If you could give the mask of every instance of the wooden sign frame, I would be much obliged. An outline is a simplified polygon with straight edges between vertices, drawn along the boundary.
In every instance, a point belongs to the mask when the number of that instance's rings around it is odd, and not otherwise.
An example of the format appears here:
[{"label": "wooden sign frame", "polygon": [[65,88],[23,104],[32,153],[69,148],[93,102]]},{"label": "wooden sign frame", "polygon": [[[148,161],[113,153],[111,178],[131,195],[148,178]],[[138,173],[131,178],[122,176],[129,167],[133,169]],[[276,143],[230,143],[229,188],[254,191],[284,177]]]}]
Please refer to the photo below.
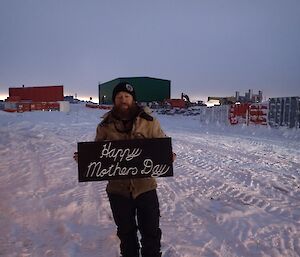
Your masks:
[{"label": "wooden sign frame", "polygon": [[78,142],[78,176],[79,182],[96,181],[119,179],[141,178],[148,177],[166,177],[173,176],[173,167],[171,138],[168,137],[164,138],[140,139],[93,142]]}]

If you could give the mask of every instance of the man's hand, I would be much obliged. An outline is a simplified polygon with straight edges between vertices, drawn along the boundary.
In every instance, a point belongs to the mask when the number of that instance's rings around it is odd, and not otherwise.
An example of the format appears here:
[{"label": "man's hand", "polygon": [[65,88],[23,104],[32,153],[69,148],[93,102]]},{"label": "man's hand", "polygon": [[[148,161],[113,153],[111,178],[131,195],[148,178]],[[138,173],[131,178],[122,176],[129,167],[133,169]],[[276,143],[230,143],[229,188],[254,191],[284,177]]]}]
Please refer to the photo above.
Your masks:
[{"label": "man's hand", "polygon": [[172,157],[173,163],[176,159],[176,155],[177,157],[176,153],[173,152],[172,155]]},{"label": "man's hand", "polygon": [[73,158],[78,164],[78,152],[74,152]]}]

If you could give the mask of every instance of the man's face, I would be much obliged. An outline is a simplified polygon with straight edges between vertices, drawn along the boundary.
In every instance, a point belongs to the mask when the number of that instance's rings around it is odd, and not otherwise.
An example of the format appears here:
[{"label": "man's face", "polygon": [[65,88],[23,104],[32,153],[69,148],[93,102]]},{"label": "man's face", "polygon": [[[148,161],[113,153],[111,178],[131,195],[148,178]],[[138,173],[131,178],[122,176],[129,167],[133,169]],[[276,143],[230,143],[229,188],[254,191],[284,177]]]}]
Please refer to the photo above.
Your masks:
[{"label": "man's face", "polygon": [[133,105],[134,101],[132,95],[126,92],[121,91],[116,94],[114,105],[115,103],[116,108],[122,111],[126,111],[130,109]]}]

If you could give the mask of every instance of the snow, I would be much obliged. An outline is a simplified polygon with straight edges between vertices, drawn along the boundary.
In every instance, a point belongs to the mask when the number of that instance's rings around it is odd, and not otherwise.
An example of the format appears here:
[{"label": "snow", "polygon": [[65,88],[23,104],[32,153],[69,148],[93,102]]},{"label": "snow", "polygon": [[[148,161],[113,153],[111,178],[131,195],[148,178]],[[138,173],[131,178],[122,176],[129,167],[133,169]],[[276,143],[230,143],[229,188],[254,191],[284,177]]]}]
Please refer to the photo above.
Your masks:
[{"label": "snow", "polygon": [[[157,115],[166,133],[172,137],[173,149],[177,154],[177,159],[174,164],[174,177],[158,178],[158,191],[161,211],[162,245],[163,257],[240,256],[300,256],[300,130],[276,129],[264,127],[230,126],[201,123],[198,116],[187,116],[177,115],[171,116]],[[104,111],[86,108],[82,105],[72,105],[69,113],[52,112],[10,113],[0,112],[0,225],[1,229],[0,244],[0,256],[11,257],[19,256],[92,257],[96,256],[111,257],[119,256],[119,243],[105,190],[106,182],[90,182],[78,183],[76,164],[72,158],[78,142],[94,140],[96,126],[100,121]]]}]

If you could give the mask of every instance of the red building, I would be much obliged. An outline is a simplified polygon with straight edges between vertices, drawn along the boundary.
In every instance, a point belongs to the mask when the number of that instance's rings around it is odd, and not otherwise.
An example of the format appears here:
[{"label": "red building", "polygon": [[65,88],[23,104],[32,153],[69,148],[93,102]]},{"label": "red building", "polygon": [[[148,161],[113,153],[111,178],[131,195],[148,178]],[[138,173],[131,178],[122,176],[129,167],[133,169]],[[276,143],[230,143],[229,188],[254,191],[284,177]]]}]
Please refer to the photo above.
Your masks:
[{"label": "red building", "polygon": [[185,108],[186,106],[186,102],[182,99],[167,99],[166,102],[170,104],[172,108]]},{"label": "red building", "polygon": [[56,110],[58,111],[62,109],[64,99],[63,86],[59,85],[60,86],[49,86],[27,87],[21,87],[9,88],[9,96],[6,100],[4,107],[4,111],[12,112],[16,112],[39,111],[51,111]]},{"label": "red building", "polygon": [[52,102],[63,101],[64,99],[63,88],[62,84],[58,86],[54,86],[26,87],[21,87],[9,88],[9,96],[7,100],[10,101],[18,101],[39,102]]}]

